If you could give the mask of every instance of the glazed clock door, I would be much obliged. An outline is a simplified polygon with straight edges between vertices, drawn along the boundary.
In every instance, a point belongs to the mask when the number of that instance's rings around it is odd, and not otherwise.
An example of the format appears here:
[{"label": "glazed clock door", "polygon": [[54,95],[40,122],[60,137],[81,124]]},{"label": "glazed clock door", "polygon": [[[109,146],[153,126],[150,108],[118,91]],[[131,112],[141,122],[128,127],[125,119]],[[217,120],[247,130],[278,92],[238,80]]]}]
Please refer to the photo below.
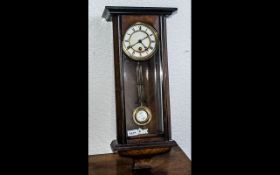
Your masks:
[{"label": "glazed clock door", "polygon": [[123,16],[128,23],[123,23],[122,29],[123,57],[123,81],[124,95],[127,142],[130,143],[148,142],[152,140],[155,141],[163,141],[164,126],[163,123],[162,94],[162,62],[160,54],[160,36],[158,36],[159,26],[158,18],[150,16],[149,21],[145,20],[145,16],[134,17],[128,16]]}]

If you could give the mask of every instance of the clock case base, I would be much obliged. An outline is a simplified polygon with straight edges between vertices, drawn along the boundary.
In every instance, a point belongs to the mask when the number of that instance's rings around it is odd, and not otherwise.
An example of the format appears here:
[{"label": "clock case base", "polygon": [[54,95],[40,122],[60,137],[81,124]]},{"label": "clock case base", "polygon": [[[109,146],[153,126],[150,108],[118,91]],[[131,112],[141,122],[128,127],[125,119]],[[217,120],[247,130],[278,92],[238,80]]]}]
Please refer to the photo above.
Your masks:
[{"label": "clock case base", "polygon": [[151,163],[150,163],[153,156],[169,152],[173,146],[177,146],[177,143],[174,141],[167,141],[141,144],[119,144],[118,145],[117,140],[113,140],[111,144],[112,151],[116,153],[117,152],[120,156],[129,157],[133,158],[133,162],[132,169],[136,171],[150,169],[152,168]]},{"label": "clock case base", "polygon": [[177,145],[176,141],[172,140],[171,141],[153,142],[141,144],[119,144],[118,145],[117,140],[113,140],[111,144],[111,148],[113,152],[118,152],[120,156],[139,157],[145,157],[163,153],[170,151],[171,147],[176,146],[178,146]]}]

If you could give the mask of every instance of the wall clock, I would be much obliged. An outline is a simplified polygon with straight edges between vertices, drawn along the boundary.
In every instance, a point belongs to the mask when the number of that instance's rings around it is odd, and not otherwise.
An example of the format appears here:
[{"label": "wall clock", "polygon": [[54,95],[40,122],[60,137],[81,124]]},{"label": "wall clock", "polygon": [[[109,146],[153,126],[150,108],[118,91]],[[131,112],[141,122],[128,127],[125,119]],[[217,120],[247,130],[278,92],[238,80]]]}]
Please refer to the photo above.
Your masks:
[{"label": "wall clock", "polygon": [[144,168],[143,164],[137,164],[137,158],[150,157],[153,155],[168,152],[172,146],[177,145],[175,141],[171,139],[169,89],[168,65],[166,31],[166,18],[178,9],[176,8],[148,7],[134,7],[106,6],[102,16],[108,21],[112,21],[113,31],[115,83],[116,105],[117,139],[112,141],[111,146],[112,150],[123,156],[130,156],[135,158],[135,163],[134,168]]}]

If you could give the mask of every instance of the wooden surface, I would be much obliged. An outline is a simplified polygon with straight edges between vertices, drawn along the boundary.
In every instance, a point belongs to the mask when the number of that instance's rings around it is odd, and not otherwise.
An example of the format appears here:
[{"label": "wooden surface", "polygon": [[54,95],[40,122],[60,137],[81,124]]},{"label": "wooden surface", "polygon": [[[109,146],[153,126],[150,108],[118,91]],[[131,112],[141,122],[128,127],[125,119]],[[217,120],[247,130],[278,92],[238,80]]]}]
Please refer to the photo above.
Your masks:
[{"label": "wooden surface", "polygon": [[160,155],[155,156],[150,160],[150,164],[153,168],[149,170],[132,170],[132,166],[133,162],[132,158],[122,157],[117,154],[111,154],[95,155],[89,156],[89,175],[147,175],[191,175],[191,162],[182,150],[177,146],[172,148],[170,152]]}]

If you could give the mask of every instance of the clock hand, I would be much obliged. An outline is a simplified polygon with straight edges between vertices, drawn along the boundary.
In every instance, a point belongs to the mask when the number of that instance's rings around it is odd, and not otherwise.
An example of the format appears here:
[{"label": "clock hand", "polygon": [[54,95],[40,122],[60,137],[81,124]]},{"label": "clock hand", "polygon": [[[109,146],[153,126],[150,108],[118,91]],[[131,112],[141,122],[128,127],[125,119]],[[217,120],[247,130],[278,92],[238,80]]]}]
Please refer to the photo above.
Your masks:
[{"label": "clock hand", "polygon": [[148,35],[142,39],[140,39],[135,43],[129,46],[129,48],[134,46],[139,43],[140,43],[146,48],[143,44],[142,41],[149,37]]},{"label": "clock hand", "polygon": [[[147,38],[148,38],[148,35],[142,39],[141,38],[141,42]],[[140,40],[139,39],[139,41],[140,41]]]},{"label": "clock hand", "polygon": [[147,51],[148,48],[142,43],[141,43]]},{"label": "clock hand", "polygon": [[139,43],[139,41],[138,41],[134,44],[129,46],[132,47]]}]

